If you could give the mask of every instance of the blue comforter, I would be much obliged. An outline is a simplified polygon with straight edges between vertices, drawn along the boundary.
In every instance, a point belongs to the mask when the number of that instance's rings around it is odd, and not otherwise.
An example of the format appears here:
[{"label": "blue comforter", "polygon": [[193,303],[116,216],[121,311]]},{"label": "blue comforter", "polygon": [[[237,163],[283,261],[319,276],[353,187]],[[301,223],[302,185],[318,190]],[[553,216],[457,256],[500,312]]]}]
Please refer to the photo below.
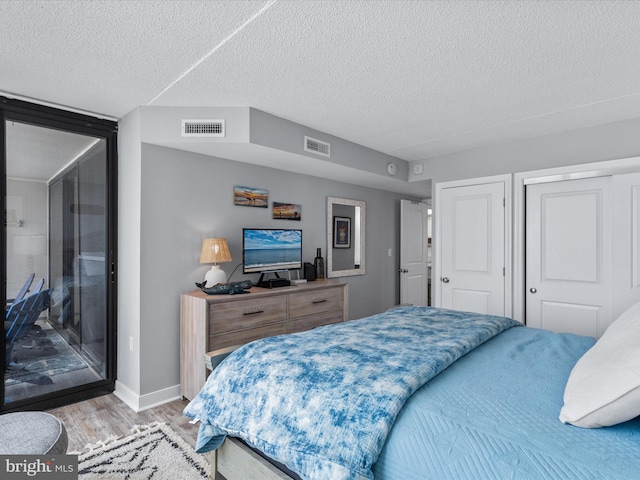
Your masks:
[{"label": "blue comforter", "polygon": [[595,342],[593,338],[529,328],[513,328],[499,335],[475,349],[417,391],[406,403],[396,420],[373,470],[376,480],[433,479],[442,480],[497,479],[627,480],[640,478],[640,418],[611,427],[592,429],[580,428],[561,423],[558,417],[563,403],[563,393],[569,373],[577,361]]},{"label": "blue comforter", "polygon": [[185,415],[202,421],[196,447],[199,453],[219,448],[226,435],[237,436],[306,479],[373,479],[371,470],[399,411],[410,396],[430,379],[474,348],[503,331],[521,324],[511,319],[430,308],[404,307],[363,319],[319,328],[303,333],[267,338],[244,346],[234,352],[212,373],[203,389],[185,409]]}]

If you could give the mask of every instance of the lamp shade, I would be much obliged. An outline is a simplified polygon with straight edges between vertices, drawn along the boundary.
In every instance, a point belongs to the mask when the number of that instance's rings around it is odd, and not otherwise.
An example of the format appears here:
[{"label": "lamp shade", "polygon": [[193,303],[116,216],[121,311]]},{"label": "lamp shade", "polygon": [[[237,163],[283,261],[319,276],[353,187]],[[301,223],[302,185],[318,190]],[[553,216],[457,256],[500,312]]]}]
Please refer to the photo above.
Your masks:
[{"label": "lamp shade", "polygon": [[200,263],[211,263],[215,264],[219,263],[232,261],[226,239],[222,238],[210,238],[203,241],[200,259]]}]

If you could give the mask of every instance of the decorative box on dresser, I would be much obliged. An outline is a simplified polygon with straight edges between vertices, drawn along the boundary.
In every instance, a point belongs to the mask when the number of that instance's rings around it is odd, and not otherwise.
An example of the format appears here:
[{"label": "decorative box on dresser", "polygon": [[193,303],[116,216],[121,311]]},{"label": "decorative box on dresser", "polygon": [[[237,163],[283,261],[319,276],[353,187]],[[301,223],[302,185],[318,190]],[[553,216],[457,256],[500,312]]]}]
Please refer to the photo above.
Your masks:
[{"label": "decorative box on dresser", "polygon": [[180,328],[181,340],[180,358],[181,396],[192,400],[205,383],[207,372],[205,358],[222,357],[239,346],[257,339],[282,334],[299,332],[323,325],[348,321],[348,285],[335,280],[326,279],[284,287],[270,289],[255,287],[250,289],[248,294],[222,295],[208,295],[199,290],[180,295]]}]

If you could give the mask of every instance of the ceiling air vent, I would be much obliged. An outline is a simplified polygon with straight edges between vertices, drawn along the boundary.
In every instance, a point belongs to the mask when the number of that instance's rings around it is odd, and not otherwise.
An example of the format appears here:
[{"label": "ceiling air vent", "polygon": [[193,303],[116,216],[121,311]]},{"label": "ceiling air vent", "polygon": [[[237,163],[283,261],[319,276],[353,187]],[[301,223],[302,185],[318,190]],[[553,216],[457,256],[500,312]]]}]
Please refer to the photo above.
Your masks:
[{"label": "ceiling air vent", "polygon": [[305,151],[321,155],[326,157],[330,157],[330,144],[307,136],[304,136],[304,149]]},{"label": "ceiling air vent", "polygon": [[182,120],[182,137],[225,137],[225,120]]}]

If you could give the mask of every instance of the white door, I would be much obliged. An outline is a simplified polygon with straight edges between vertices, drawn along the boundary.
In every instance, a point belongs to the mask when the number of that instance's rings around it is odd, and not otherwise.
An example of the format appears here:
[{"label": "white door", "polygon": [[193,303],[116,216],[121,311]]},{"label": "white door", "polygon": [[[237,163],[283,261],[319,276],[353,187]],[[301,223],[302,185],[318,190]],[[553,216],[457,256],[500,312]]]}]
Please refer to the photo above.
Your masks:
[{"label": "white door", "polygon": [[401,199],[401,209],[400,274],[400,303],[405,304],[411,304],[417,306],[428,306],[429,272],[428,243],[428,204]]},{"label": "white door", "polygon": [[526,326],[599,337],[611,321],[612,206],[611,189],[611,176],[528,185],[526,191]]},{"label": "white door", "polygon": [[442,230],[439,236],[440,278],[435,280],[440,283],[440,307],[496,315],[505,315],[505,199],[505,182],[496,182],[466,186],[443,188],[440,198],[439,225]]},{"label": "white door", "polygon": [[613,200],[613,272],[612,319],[614,319],[630,306],[640,300],[640,173],[618,174],[612,177]]}]

